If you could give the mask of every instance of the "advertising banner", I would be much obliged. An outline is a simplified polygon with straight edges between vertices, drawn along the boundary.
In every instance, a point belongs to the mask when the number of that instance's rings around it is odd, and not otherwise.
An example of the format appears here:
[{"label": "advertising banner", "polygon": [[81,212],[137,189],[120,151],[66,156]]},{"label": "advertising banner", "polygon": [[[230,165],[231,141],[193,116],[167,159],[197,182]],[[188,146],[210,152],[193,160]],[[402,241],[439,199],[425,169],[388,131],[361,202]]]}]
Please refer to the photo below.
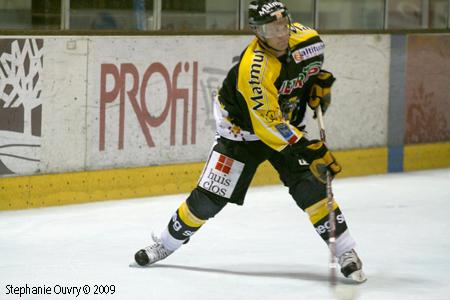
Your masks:
[{"label": "advertising banner", "polygon": [[215,123],[212,110],[212,100],[227,72],[242,50],[249,41],[251,37],[235,37],[231,40],[227,37],[147,37],[95,38],[90,47],[88,80],[89,84],[88,91],[88,128],[89,140],[87,157],[88,167],[93,169],[109,167],[140,166],[199,161],[205,160],[214,141]]}]

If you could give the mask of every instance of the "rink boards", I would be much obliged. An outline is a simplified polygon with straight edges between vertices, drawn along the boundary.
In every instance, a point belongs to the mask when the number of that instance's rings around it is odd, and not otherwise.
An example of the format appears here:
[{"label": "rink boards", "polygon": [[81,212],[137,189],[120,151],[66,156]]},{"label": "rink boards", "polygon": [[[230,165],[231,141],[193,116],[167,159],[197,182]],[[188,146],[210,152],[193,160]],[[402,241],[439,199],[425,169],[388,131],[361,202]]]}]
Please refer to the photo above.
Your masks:
[{"label": "rink boards", "polygon": [[[195,185],[213,141],[215,125],[212,114],[212,98],[224,77],[251,37],[244,36],[11,36],[0,39],[0,209],[11,209],[182,192],[187,192]],[[449,166],[450,116],[449,86],[450,64],[445,55],[449,55],[450,35],[327,35],[323,37],[327,46],[325,68],[332,71],[338,79],[333,89],[333,103],[325,117],[330,149],[335,149],[344,167],[344,176],[351,176]],[[266,164],[258,173],[255,184],[269,184],[278,182],[277,176]],[[309,137],[318,137],[316,121],[309,115],[307,121]]]},{"label": "rink boards", "polygon": [[[20,209],[106,200],[184,193],[190,192],[197,182],[203,167],[203,162],[198,163],[156,166],[138,168],[118,169],[30,176],[9,177],[1,179],[0,200],[0,210]],[[388,148],[371,148],[369,149],[337,151],[335,155],[343,166],[343,172],[337,177],[358,176],[387,173],[388,169]],[[404,161],[405,171],[410,171],[450,166],[450,143],[442,143],[438,144],[406,145],[405,150]],[[278,175],[268,163],[264,163],[258,170],[252,185],[266,185],[279,183]]]}]

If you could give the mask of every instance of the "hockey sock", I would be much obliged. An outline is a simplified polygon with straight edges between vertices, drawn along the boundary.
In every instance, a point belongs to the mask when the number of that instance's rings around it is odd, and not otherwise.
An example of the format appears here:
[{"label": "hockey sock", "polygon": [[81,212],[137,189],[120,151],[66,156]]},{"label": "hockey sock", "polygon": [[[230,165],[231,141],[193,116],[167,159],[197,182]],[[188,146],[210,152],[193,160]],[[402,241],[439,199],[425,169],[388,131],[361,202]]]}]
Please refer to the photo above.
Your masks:
[{"label": "hockey sock", "polygon": [[339,257],[346,252],[347,252],[353,249],[356,245],[356,243],[350,234],[349,230],[347,229],[341,235],[340,234],[336,240],[336,257],[340,258]]},{"label": "hockey sock", "polygon": [[206,221],[199,218],[194,215],[189,208],[185,200],[177,210],[172,217],[168,225],[161,235],[161,238],[164,245],[168,250],[174,251],[180,247],[184,242],[200,228]]},{"label": "hockey sock", "polygon": [[[308,214],[311,222],[315,228],[317,232],[325,242],[328,242],[329,234],[328,230],[330,229],[329,218],[329,213],[327,205],[327,197],[314,204],[310,206],[305,210]],[[354,241],[350,235],[348,231],[346,222],[344,216],[340,210],[337,203],[334,200],[333,205],[333,209],[335,213],[336,219],[336,245],[338,252],[351,250],[351,248],[347,250],[348,246],[354,247]]]}]

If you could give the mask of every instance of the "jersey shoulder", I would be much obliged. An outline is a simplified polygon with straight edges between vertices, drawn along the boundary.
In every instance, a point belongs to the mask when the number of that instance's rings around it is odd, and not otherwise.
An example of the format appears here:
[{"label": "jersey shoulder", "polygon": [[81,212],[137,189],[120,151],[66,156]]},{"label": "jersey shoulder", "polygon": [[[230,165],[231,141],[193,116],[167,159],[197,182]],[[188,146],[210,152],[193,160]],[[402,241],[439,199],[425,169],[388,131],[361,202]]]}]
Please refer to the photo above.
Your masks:
[{"label": "jersey shoulder", "polygon": [[297,45],[302,44],[306,42],[313,41],[319,41],[320,37],[317,31],[307,26],[303,25],[299,23],[292,23],[290,29],[290,38],[289,43],[291,48],[295,48]]},{"label": "jersey shoulder", "polygon": [[275,60],[276,62],[276,58],[272,57],[274,56],[269,54],[259,43],[257,38],[255,37],[247,47],[241,56],[240,64],[243,65],[251,65],[255,58],[258,60],[270,61]]},{"label": "jersey shoulder", "polygon": [[258,43],[258,39],[254,38],[243,53],[239,66],[239,71],[240,77],[250,80],[262,82],[266,80],[272,80],[278,76],[281,68],[281,64],[277,58],[270,54]]}]

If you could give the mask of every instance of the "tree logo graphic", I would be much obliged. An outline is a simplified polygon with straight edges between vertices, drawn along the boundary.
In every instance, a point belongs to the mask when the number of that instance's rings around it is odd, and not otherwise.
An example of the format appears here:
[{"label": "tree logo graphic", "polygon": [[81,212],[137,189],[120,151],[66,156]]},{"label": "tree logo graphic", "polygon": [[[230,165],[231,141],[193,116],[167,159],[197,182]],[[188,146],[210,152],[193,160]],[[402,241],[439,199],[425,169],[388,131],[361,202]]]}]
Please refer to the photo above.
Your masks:
[{"label": "tree logo graphic", "polygon": [[41,127],[42,114],[41,83],[40,77],[43,67],[43,39],[0,39],[0,175],[15,174],[32,174],[38,172],[40,159]]}]

